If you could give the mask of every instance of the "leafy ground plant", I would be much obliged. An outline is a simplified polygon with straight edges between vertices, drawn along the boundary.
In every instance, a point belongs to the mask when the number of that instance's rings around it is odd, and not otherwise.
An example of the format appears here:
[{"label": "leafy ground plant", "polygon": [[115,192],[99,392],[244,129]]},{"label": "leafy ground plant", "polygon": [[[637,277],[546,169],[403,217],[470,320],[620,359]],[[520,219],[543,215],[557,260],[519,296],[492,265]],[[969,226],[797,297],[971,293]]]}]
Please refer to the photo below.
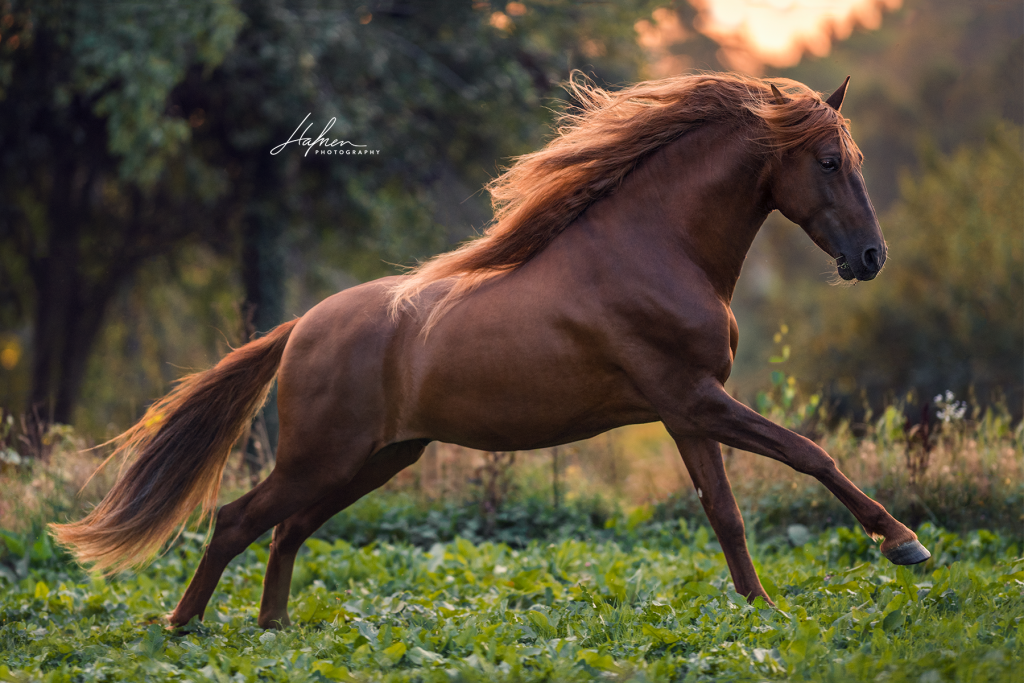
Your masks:
[{"label": "leafy ground plant", "polygon": [[705,528],[680,530],[685,541],[672,548],[567,539],[555,543],[533,542],[519,550],[501,543],[473,543],[461,538],[427,548],[379,543],[357,548],[341,540],[311,539],[296,565],[291,613],[295,625],[281,632],[260,630],[255,620],[267,548],[256,543],[229,567],[203,621],[181,635],[166,630],[159,617],[172,608],[202,550],[202,536],[191,534],[144,571],[109,582],[81,573],[55,552],[30,555],[23,576],[6,577],[0,601],[0,681],[573,681],[596,680],[643,681],[797,680],[814,681],[1017,681],[1024,653],[1024,563],[1011,539],[983,530],[960,536],[925,525],[919,532],[935,557],[920,568],[897,568],[881,560],[874,545],[859,531],[837,528],[816,537],[793,530],[796,546],[755,545],[759,571],[778,606],[750,605],[732,590],[723,556]]}]

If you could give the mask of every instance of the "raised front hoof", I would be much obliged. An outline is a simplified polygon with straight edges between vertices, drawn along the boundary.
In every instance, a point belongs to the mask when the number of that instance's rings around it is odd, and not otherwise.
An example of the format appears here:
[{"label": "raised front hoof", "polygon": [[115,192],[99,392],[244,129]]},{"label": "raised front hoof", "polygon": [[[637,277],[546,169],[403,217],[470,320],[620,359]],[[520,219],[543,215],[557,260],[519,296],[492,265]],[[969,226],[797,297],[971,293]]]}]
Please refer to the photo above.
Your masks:
[{"label": "raised front hoof", "polygon": [[899,565],[911,565],[920,563],[928,560],[931,556],[930,552],[916,539],[904,543],[887,551],[883,550],[883,555],[894,564]]}]

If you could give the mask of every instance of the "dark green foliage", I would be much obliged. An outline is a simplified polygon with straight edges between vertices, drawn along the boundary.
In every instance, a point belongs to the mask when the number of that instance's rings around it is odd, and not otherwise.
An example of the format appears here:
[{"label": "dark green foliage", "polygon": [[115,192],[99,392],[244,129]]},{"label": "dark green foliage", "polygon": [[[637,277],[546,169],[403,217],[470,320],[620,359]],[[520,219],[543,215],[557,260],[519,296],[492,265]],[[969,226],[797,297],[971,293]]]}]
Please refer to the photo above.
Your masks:
[{"label": "dark green foliage", "polygon": [[[653,506],[640,506],[627,513],[617,505],[601,498],[577,499],[554,509],[548,501],[534,496],[510,501],[498,511],[493,529],[488,533],[485,519],[476,503],[442,502],[423,504],[404,494],[374,494],[336,516],[315,534],[316,538],[331,540],[340,538],[356,546],[378,543],[409,543],[424,549],[462,537],[472,542],[497,542],[520,549],[532,542],[558,542],[568,539],[615,543],[624,548],[641,546],[669,550],[686,545],[699,535],[711,533],[696,496],[681,493]],[[797,524],[812,533],[835,530],[840,538],[859,538],[854,557],[881,559],[880,553],[861,531],[847,531],[843,525],[857,524],[848,511],[823,488],[815,487],[797,491],[781,486],[764,491],[760,499],[742,500],[748,535],[771,546],[788,546],[792,540],[786,530]],[[924,499],[931,517],[922,514],[920,503],[915,509],[912,498],[901,501],[907,508],[890,506],[891,513],[918,529],[924,540],[943,537],[947,545],[954,536],[937,532],[934,522],[962,531],[965,541],[974,548],[979,541],[965,540],[993,537],[985,528],[1001,530],[1003,542],[1024,546],[1020,525],[1024,490],[999,498],[962,491],[963,498],[949,497],[945,506],[940,494]],[[979,531],[979,522],[987,526]]]},{"label": "dark green foliage", "polygon": [[704,529],[670,550],[661,550],[638,543],[628,552],[615,543],[570,540],[515,548],[460,539],[426,549],[384,543],[358,548],[344,541],[311,540],[297,561],[291,612],[295,625],[280,633],[257,629],[254,618],[267,547],[255,544],[229,567],[202,623],[175,635],[160,624],[160,616],[171,608],[198,559],[202,538],[191,533],[144,572],[109,583],[83,574],[53,557],[32,561],[15,583],[0,577],[0,679],[61,681],[186,680],[582,681],[600,679],[647,681],[792,680],[821,681],[1011,681],[1021,656],[1024,566],[1004,537],[984,531],[964,537],[927,528],[921,537],[936,553],[933,562],[918,568],[896,568],[878,559],[873,545],[861,532],[838,529],[794,548],[753,547],[763,579],[779,608],[748,604],[731,589],[723,557]]},{"label": "dark green foliage", "polygon": [[403,494],[375,494],[364,499],[332,519],[314,535],[318,538],[330,539],[342,538],[356,546],[374,543],[410,543],[422,548],[460,538],[475,542],[499,542],[514,548],[522,548],[532,542],[556,542],[568,539],[599,541],[614,541],[627,548],[642,542],[645,546],[672,548],[688,541],[704,519],[700,505],[683,496],[655,506],[640,506],[627,515],[617,504],[597,496],[573,499],[554,509],[548,499],[536,496],[516,498],[507,502],[497,511],[491,525],[477,502],[443,501],[423,504]]},{"label": "dark green foliage", "polygon": [[[283,632],[263,632],[254,623],[270,538],[268,533],[228,567],[202,623],[177,634],[167,631],[161,620],[179,598],[203,551],[205,536],[187,531],[146,569],[108,581],[89,576],[43,534],[41,520],[22,533],[0,531],[0,681],[208,680],[573,681],[604,679],[645,681],[790,680],[827,681],[1012,680],[1014,663],[1024,652],[1021,624],[1024,614],[1024,572],[1018,528],[951,533],[926,522],[916,530],[934,557],[922,566],[900,569],[888,563],[861,529],[838,526],[817,534],[794,517],[769,527],[767,514],[747,515],[751,549],[763,582],[779,609],[747,604],[733,590],[723,555],[693,495],[626,511],[602,498],[568,498],[555,509],[547,496],[506,499],[488,524],[481,502],[422,504],[406,494],[384,492],[369,496],[329,522],[300,551],[292,581],[291,627]],[[789,491],[779,499],[813,499],[814,493]]]},{"label": "dark green foliage", "polygon": [[470,501],[442,501],[432,504],[420,504],[404,495],[376,494],[368,497],[329,521],[316,535],[321,538],[343,538],[356,546],[374,542],[409,543],[426,548],[437,542],[449,542],[458,536],[474,542],[488,540],[505,543],[514,547],[521,547],[533,540],[583,538],[602,533],[606,524],[617,512],[611,504],[599,498],[577,500],[553,509],[548,501],[533,497],[512,501],[502,506],[496,513],[492,533],[487,533],[485,518],[478,503]]},{"label": "dark green foliage", "polygon": [[84,379],[89,353],[113,296],[130,281],[140,264],[166,252],[171,246],[218,229],[224,222],[210,202],[225,188],[224,174],[201,163],[189,151],[189,123],[166,112],[167,97],[191,66],[213,69],[230,49],[243,18],[230,2],[135,3],[24,0],[0,3],[4,40],[0,53],[0,267],[0,326],[14,330],[31,321],[33,340],[31,346],[29,396],[3,395],[4,402],[38,409],[43,418],[68,423]]}]

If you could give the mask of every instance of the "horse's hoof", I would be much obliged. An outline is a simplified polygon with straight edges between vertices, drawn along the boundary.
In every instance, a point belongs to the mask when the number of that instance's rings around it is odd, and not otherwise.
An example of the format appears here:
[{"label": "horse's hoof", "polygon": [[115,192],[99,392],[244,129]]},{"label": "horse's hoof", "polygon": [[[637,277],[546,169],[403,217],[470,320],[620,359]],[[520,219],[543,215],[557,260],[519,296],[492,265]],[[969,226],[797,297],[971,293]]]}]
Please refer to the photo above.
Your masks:
[{"label": "horse's hoof", "polygon": [[923,562],[930,558],[931,554],[917,539],[906,542],[887,551],[882,551],[884,556],[893,563],[897,565],[911,565]]},{"label": "horse's hoof", "polygon": [[287,614],[282,618],[258,618],[257,622],[259,627],[265,630],[283,630],[289,627],[291,624],[290,620]]}]

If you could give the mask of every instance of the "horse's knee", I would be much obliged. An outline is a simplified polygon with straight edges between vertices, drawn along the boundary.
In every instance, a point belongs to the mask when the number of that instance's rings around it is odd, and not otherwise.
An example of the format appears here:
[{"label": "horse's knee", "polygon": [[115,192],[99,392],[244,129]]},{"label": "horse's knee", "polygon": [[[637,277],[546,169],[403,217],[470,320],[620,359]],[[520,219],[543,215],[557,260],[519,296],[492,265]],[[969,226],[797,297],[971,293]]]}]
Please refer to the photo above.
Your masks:
[{"label": "horse's knee", "polygon": [[838,465],[830,455],[816,444],[812,444],[812,448],[805,457],[794,456],[791,466],[796,470],[813,477],[823,482],[836,477],[839,473]]}]

